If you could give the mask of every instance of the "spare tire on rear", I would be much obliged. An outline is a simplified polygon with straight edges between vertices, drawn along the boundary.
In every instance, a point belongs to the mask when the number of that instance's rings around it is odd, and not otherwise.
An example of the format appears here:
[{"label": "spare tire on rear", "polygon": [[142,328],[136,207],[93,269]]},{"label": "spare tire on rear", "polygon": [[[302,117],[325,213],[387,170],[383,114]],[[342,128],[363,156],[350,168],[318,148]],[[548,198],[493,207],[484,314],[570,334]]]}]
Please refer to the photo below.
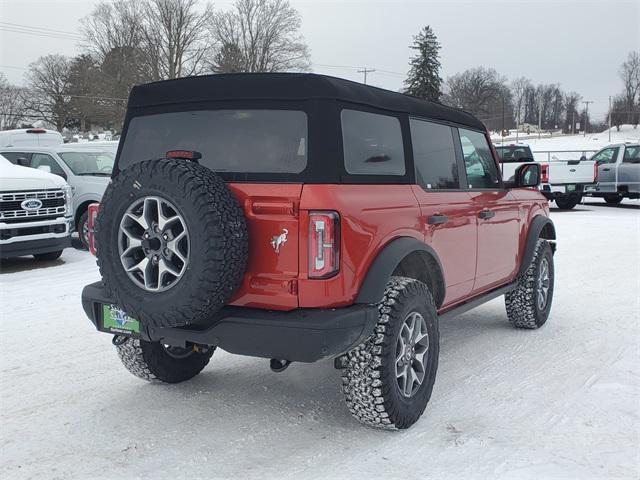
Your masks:
[{"label": "spare tire on rear", "polygon": [[96,225],[96,239],[98,264],[105,285],[119,307],[144,324],[157,327],[172,327],[206,323],[225,305],[240,283],[245,270],[248,251],[247,230],[242,208],[222,179],[209,169],[185,160],[163,159],[140,162],[120,172],[105,191]]}]

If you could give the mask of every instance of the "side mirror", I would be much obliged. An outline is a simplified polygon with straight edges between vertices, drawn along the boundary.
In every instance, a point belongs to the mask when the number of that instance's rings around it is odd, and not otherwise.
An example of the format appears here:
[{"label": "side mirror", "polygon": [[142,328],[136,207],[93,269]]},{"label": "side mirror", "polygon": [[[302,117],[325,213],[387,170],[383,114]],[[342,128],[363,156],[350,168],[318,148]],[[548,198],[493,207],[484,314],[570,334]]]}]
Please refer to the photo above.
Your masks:
[{"label": "side mirror", "polygon": [[27,158],[23,157],[20,157],[16,159],[16,161],[17,165],[25,167],[30,167],[30,162]]},{"label": "side mirror", "polygon": [[535,188],[540,184],[541,174],[541,168],[540,164],[534,163],[529,163],[519,166],[516,170],[513,181],[508,183],[509,188]]},{"label": "side mirror", "polygon": [[51,167],[48,165],[41,165],[36,169],[43,171],[47,173],[51,173]]}]

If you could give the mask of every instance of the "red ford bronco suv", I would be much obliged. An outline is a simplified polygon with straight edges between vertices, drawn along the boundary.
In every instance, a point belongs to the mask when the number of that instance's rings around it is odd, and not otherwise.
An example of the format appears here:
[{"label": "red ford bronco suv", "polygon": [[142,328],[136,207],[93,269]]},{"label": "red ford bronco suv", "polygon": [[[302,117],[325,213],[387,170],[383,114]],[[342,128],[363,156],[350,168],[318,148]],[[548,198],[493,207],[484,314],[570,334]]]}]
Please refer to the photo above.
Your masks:
[{"label": "red ford bronco suv", "polygon": [[217,346],[231,353],[268,358],[274,371],[281,371],[291,363],[333,359],[342,373],[343,390],[350,413],[368,425],[402,429],[413,425],[425,410],[435,381],[439,350],[438,322],[505,294],[508,318],[515,327],[533,329],[545,324],[553,299],[555,234],[546,199],[536,190],[540,176],[539,164],[522,164],[509,184],[501,179],[496,155],[483,124],[466,112],[341,79],[312,74],[229,74],[186,78],[137,86],[132,90],[112,178],[94,222],[97,260],[103,280],[85,287],[82,296],[84,311],[100,331],[111,333],[122,363],[133,374],[148,381],[179,382],[195,377],[208,363]]}]

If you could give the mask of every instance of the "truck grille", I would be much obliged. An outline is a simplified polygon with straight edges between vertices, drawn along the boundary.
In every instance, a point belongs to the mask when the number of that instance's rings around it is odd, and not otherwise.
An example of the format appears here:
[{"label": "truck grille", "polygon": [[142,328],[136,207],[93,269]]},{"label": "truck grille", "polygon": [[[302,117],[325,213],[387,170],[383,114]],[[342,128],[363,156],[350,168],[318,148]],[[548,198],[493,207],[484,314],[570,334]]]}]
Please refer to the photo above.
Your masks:
[{"label": "truck grille", "polygon": [[[41,220],[47,217],[54,217],[65,214],[66,210],[64,191],[58,189],[53,189],[49,190],[42,190],[11,192],[4,192],[0,193],[0,219],[10,222],[21,221],[34,221]],[[42,201],[42,206],[36,210],[27,210],[21,207],[22,201],[36,199]]]}]

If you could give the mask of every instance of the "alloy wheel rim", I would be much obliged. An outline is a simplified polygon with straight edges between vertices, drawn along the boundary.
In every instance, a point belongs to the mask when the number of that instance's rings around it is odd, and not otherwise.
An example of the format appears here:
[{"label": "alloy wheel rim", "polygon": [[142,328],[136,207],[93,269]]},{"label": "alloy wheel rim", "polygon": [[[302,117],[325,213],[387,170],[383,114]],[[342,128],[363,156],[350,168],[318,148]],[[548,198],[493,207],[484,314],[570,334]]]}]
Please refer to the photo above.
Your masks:
[{"label": "alloy wheel rim", "polygon": [[396,347],[395,358],[395,371],[397,383],[401,394],[406,398],[410,398],[418,391],[424,380],[426,374],[427,358],[429,347],[429,339],[426,321],[420,313],[416,312],[411,312],[406,316],[399,333]]},{"label": "alloy wheel rim", "polygon": [[172,203],[158,196],[145,196],[133,202],[125,212],[120,222],[118,238],[119,253],[122,266],[129,277],[138,287],[150,292],[163,292],[175,286],[185,273],[189,262],[189,237],[185,220]]},{"label": "alloy wheel rim", "polygon": [[543,258],[541,262],[539,267],[537,287],[537,301],[539,310],[544,310],[548,302],[548,298],[550,285],[550,280],[549,263],[547,259]]}]

